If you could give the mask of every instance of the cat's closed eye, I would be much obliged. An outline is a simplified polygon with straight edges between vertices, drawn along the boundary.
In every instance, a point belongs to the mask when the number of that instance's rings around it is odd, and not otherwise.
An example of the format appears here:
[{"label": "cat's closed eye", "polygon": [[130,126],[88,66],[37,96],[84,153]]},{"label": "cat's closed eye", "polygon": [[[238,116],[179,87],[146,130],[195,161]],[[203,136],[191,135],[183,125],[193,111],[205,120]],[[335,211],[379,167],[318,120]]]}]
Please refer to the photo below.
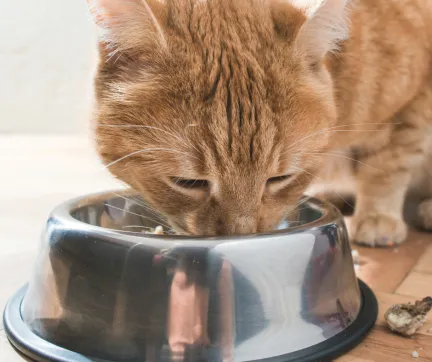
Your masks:
[{"label": "cat's closed eye", "polygon": [[207,191],[209,190],[210,185],[208,181],[207,180],[197,179],[187,179],[179,177],[171,177],[170,180],[172,186],[186,190]]},{"label": "cat's closed eye", "polygon": [[291,179],[292,179],[292,175],[290,174],[285,174],[287,175],[283,175],[274,177],[268,179],[266,183],[266,189],[271,192],[274,192],[279,190],[288,184]]},{"label": "cat's closed eye", "polygon": [[268,186],[270,184],[273,184],[289,180],[292,176],[293,175],[284,175],[280,176],[274,177],[268,179],[267,182]]}]

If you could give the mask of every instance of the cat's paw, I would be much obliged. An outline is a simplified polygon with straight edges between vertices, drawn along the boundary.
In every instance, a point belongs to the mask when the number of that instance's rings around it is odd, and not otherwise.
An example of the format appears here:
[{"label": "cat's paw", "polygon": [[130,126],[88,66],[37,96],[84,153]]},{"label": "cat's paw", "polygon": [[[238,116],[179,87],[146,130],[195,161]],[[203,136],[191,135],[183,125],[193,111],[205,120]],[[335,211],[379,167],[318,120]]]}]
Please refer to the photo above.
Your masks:
[{"label": "cat's paw", "polygon": [[427,230],[432,230],[432,199],[428,199],[419,204],[417,211],[418,221],[421,227]]},{"label": "cat's paw", "polygon": [[351,237],[354,242],[371,247],[387,247],[397,245],[406,240],[408,228],[406,224],[402,218],[397,218],[393,216],[384,214],[377,213],[377,214],[358,215],[353,220],[351,224]]}]

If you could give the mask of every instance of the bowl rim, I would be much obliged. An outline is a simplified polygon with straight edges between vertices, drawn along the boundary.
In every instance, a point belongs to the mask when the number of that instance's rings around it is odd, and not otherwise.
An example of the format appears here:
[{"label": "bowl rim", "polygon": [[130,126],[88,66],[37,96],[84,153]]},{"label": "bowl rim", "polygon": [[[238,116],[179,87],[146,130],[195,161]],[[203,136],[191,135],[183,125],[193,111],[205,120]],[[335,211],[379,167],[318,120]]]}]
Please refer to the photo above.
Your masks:
[{"label": "bowl rim", "polygon": [[73,198],[60,204],[54,208],[50,215],[49,220],[53,218],[58,221],[69,226],[72,229],[83,230],[83,225],[86,232],[90,234],[103,234],[122,239],[126,238],[131,241],[144,240],[149,240],[171,242],[176,243],[185,241],[198,242],[202,241],[206,245],[237,241],[256,240],[278,236],[297,234],[310,230],[324,228],[336,224],[344,224],[344,220],[343,216],[335,206],[328,202],[312,197],[307,196],[308,201],[304,202],[321,213],[320,217],[308,223],[283,229],[262,233],[239,235],[206,236],[188,235],[174,235],[166,234],[162,235],[148,234],[139,234],[128,231],[124,231],[90,224],[76,218],[71,214],[76,210],[105,201],[111,198],[132,195],[136,196],[138,193],[131,189],[120,189],[97,192]]}]

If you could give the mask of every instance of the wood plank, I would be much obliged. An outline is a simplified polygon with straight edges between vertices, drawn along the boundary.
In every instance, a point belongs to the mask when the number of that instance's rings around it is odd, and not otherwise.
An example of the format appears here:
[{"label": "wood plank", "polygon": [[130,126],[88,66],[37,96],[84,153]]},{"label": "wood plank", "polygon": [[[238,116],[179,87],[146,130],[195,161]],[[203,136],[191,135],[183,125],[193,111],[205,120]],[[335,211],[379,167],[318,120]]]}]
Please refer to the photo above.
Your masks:
[{"label": "wood plank", "polygon": [[432,275],[432,245],[430,245],[423,254],[419,261],[416,265],[413,270],[417,272],[424,273],[431,273]]},{"label": "wood plank", "polygon": [[413,230],[410,233],[407,241],[396,248],[374,248],[360,247],[354,244],[353,248],[357,249],[360,255],[361,264],[356,274],[375,291],[390,293],[395,291],[414,267],[416,266],[423,253],[431,247],[432,243],[432,235]]},{"label": "wood plank", "polygon": [[396,293],[397,294],[414,297],[418,299],[422,299],[428,296],[432,296],[432,274],[428,274],[416,272],[411,272],[399,287],[397,288]]},{"label": "wood plank", "polygon": [[[363,343],[346,355],[338,359],[337,362],[406,362],[412,360],[418,362],[432,362],[432,336],[421,334],[416,335],[414,338],[405,338],[388,332],[386,328],[382,326],[376,326],[369,336]],[[419,358],[413,358],[411,354],[416,350],[419,354]]]}]

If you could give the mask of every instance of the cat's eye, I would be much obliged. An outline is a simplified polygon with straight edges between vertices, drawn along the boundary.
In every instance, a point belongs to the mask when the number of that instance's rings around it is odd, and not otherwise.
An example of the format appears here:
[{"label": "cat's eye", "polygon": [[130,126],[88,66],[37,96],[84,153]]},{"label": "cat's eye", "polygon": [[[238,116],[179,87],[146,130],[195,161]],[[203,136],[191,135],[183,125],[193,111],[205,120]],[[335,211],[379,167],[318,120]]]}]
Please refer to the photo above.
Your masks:
[{"label": "cat's eye", "polygon": [[177,177],[171,177],[171,181],[174,186],[185,189],[190,190],[208,190],[209,188],[209,182],[206,180],[192,179],[188,179]]},{"label": "cat's eye", "polygon": [[267,192],[272,193],[273,193],[277,192],[285,187],[289,184],[292,177],[292,175],[288,174],[287,175],[283,175],[274,177],[268,179],[266,183],[266,188]]},{"label": "cat's eye", "polygon": [[284,182],[284,181],[288,181],[292,176],[293,175],[281,175],[283,176],[278,176],[270,178],[267,181],[267,186],[272,185]]}]

